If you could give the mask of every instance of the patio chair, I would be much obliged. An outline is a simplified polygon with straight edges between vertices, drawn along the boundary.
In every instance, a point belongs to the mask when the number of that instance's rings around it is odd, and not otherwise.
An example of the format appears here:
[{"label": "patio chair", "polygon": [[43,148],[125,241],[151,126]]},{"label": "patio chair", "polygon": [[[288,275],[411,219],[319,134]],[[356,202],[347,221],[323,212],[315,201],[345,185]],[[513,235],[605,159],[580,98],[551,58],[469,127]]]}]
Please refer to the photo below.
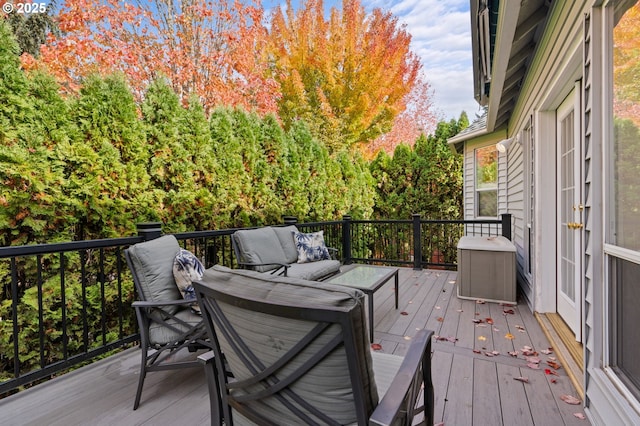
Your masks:
[{"label": "patio chair", "polygon": [[[223,416],[211,417],[212,424],[254,423],[260,425],[307,424],[411,425],[416,420],[433,425],[433,388],[430,368],[432,331],[420,330],[412,340],[405,358],[370,350],[364,315],[363,293],[358,290],[334,285],[215,266],[205,272],[202,279],[193,284],[214,347],[213,351],[199,356],[206,365],[211,401],[221,399]],[[225,364],[233,376],[224,374]],[[222,352],[226,358],[226,365],[221,359]]]},{"label": "patio chair", "polygon": [[138,385],[133,410],[139,407],[145,377],[148,372],[182,368],[202,367],[196,356],[176,356],[177,352],[186,347],[191,353],[202,348],[211,348],[202,316],[198,315],[191,310],[192,300],[184,300],[175,282],[173,272],[173,264],[180,247],[175,237],[170,234],[156,239],[136,244],[125,250],[125,256],[132,275],[139,300],[132,303],[136,313],[140,334],[141,363]]}]

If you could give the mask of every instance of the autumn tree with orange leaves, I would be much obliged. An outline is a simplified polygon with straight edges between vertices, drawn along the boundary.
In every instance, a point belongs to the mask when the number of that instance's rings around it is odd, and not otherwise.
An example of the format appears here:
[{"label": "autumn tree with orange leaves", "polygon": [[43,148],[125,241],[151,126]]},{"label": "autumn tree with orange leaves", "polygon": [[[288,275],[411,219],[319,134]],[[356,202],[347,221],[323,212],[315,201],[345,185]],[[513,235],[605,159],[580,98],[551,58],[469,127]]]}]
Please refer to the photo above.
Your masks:
[{"label": "autumn tree with orange leaves", "polygon": [[640,127],[640,2],[627,10],[622,18],[617,24],[614,30],[613,68],[614,76],[614,111],[617,117],[632,120],[636,126]]},{"label": "autumn tree with orange leaves", "polygon": [[316,136],[335,152],[359,143],[367,143],[392,129],[395,119],[407,107],[407,97],[418,80],[421,65],[419,59],[410,49],[411,36],[391,13],[375,9],[368,15],[359,0],[343,0],[342,11],[332,8],[329,19],[325,19],[323,2],[319,0],[307,0],[296,12],[290,0],[286,0],[286,10],[277,9],[272,19],[268,47],[275,78],[280,84],[282,95],[278,103],[279,115],[286,127],[300,118],[309,123]]},{"label": "autumn tree with orange leaves", "polygon": [[52,36],[41,50],[41,57],[38,61],[28,56],[22,59],[26,69],[44,65],[69,92],[76,92],[83,78],[93,73],[107,74],[123,72],[139,100],[151,81],[165,77],[184,103],[194,94],[200,100],[207,111],[218,105],[239,106],[262,113],[275,112],[279,91],[277,83],[266,75],[267,62],[264,55],[267,31],[263,24],[264,12],[259,2],[224,0],[209,1],[195,0],[138,0],[133,3],[115,0],[65,0],[58,15],[58,25],[64,36],[56,38]]}]

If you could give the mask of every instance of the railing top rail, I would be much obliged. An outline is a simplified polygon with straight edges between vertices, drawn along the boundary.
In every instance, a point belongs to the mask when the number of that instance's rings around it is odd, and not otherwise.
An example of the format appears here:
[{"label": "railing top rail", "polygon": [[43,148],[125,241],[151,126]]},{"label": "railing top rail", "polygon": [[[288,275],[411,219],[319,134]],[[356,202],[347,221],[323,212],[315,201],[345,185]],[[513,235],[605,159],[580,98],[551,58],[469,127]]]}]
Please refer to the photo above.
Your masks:
[{"label": "railing top rail", "polygon": [[7,258],[19,256],[46,254],[92,249],[131,245],[142,241],[141,236],[131,236],[133,237],[115,238],[90,240],[66,242],[17,246],[0,247],[0,258]]},{"label": "railing top rail", "polygon": [[[501,219],[476,219],[472,220],[454,219],[421,219],[419,223],[426,223],[459,224],[500,224],[502,223]],[[413,222],[411,219],[383,220],[353,220],[350,222],[355,224],[359,223],[404,223],[409,224]]]}]

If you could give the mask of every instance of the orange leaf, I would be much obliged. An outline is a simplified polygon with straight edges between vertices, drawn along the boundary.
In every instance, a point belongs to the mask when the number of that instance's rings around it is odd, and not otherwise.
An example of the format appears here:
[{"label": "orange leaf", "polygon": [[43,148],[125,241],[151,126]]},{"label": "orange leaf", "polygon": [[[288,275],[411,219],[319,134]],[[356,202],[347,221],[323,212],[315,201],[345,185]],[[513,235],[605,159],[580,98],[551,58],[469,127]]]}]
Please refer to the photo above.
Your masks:
[{"label": "orange leaf", "polygon": [[515,336],[513,334],[509,333],[508,332],[505,336],[505,338],[511,340],[515,339]]},{"label": "orange leaf", "polygon": [[382,350],[382,346],[381,345],[377,343],[373,343],[372,345],[371,343],[371,349],[375,351],[379,351]]},{"label": "orange leaf", "polygon": [[570,395],[565,395],[567,394],[559,396],[561,397],[559,398],[566,403],[572,405],[580,405],[581,403],[581,401],[575,397]]}]

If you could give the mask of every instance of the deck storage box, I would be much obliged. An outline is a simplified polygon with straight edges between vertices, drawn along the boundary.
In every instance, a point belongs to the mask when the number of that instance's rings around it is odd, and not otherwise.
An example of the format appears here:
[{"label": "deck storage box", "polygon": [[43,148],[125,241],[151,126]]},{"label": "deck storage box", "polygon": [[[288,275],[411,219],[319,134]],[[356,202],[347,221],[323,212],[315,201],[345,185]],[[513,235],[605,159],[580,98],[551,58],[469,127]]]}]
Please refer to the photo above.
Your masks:
[{"label": "deck storage box", "polygon": [[466,299],[480,299],[488,301],[510,303],[516,303],[516,265],[515,258],[516,250],[514,244],[503,236],[495,237],[463,236],[459,241],[457,246],[458,260],[458,297]]}]

